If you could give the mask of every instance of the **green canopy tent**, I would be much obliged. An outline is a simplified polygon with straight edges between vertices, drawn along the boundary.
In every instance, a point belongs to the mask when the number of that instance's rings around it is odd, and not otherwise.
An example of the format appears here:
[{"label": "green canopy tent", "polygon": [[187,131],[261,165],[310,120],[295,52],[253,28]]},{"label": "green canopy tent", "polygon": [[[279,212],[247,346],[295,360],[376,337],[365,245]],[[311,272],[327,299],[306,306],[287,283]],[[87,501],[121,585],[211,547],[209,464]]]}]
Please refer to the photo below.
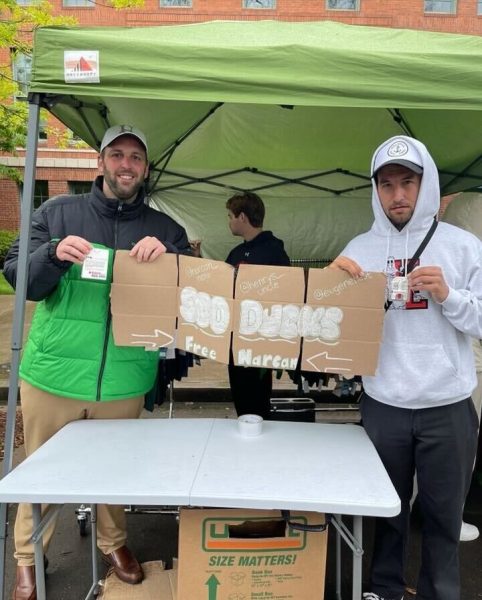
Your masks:
[{"label": "green canopy tent", "polygon": [[[186,225],[189,236],[203,239],[203,255],[223,260],[234,243],[226,224],[225,202],[234,189],[257,189],[267,204],[267,226],[284,239],[291,258],[333,258],[354,235],[371,224],[369,166],[372,151],[384,139],[402,132],[424,141],[440,168],[443,194],[475,187],[482,176],[482,96],[482,40],[478,37],[343,25],[331,22],[296,23],[261,21],[257,22],[221,22],[147,28],[45,28],[36,34],[31,91],[41,95],[41,103],[96,149],[105,129],[112,124],[133,122],[147,133],[153,170],[151,180],[153,203]],[[78,65],[87,52],[98,52],[98,84],[79,80],[67,84],[70,52],[77,50]]]},{"label": "green canopy tent", "polygon": [[[151,202],[183,223],[191,237],[203,238],[203,255],[223,259],[234,243],[225,224],[225,200],[237,189],[257,190],[267,203],[267,226],[284,239],[291,258],[333,258],[349,239],[371,224],[369,164],[373,149],[386,138],[403,132],[424,141],[439,166],[442,194],[476,188],[482,181],[482,41],[481,37],[345,25],[328,22],[222,22],[146,28],[42,28],[35,35],[19,261],[5,449],[4,472],[10,471],[26,287],[27,265],[40,107],[45,107],[94,148],[98,148],[104,131],[112,124],[133,123],[147,132],[151,169]],[[1,505],[0,534],[6,530],[6,507]],[[0,550],[0,576],[3,582],[4,542]]]}]

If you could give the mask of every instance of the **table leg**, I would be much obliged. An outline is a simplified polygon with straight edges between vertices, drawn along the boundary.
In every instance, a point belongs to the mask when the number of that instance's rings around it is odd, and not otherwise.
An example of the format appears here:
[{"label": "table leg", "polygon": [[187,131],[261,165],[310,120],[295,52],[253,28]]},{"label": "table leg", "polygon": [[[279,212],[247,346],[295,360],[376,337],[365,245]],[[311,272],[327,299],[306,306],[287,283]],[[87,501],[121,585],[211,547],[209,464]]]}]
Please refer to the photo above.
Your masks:
[{"label": "table leg", "polygon": [[[341,537],[339,529],[335,527],[336,531],[336,600],[342,600],[341,585]],[[341,516],[336,514],[334,519],[341,520]]]},{"label": "table leg", "polygon": [[[353,567],[352,600],[360,600],[362,593],[362,558],[363,552],[353,552]],[[353,516],[353,535],[359,546],[361,549],[363,546],[363,533],[362,516]]]},{"label": "table leg", "polygon": [[[37,596],[37,600],[46,600],[45,577],[43,541],[43,532],[60,510],[60,506],[50,506],[42,520],[40,503],[32,505],[34,531],[32,537],[34,545]],[[85,600],[89,600],[95,598],[98,593],[99,584],[97,560],[97,506],[92,504],[91,511],[91,534],[92,574],[93,582]]]},{"label": "table leg", "polygon": [[97,585],[99,580],[98,572],[97,551],[97,505],[93,504],[91,507],[91,532],[92,554],[92,569],[93,585]]},{"label": "table leg", "polygon": [[[39,535],[34,542],[35,568],[37,595],[37,600],[46,600],[45,578],[44,563],[43,540],[43,536]],[[41,504],[32,504],[33,520],[33,527],[35,532],[40,527],[41,519]]]}]

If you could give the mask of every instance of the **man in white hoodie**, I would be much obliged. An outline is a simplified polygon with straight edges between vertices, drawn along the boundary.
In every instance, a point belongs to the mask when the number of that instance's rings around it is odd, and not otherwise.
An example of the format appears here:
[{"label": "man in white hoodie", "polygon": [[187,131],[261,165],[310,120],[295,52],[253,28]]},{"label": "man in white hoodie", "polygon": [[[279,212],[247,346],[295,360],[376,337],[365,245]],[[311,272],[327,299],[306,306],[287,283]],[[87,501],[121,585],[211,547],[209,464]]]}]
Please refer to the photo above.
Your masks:
[{"label": "man in white hoodie", "polygon": [[[459,195],[453,199],[443,214],[442,219],[446,222],[461,228],[472,233],[482,241],[482,194],[474,192],[470,192]],[[472,395],[472,399],[480,422],[482,406],[482,339],[473,339],[473,345],[474,355],[477,378],[477,386]],[[479,529],[474,525],[463,521],[461,530],[460,541],[471,541],[477,539],[480,534]]]},{"label": "man in white hoodie", "polygon": [[384,271],[387,275],[387,308],[376,376],[363,377],[364,393],[360,406],[363,425],[376,448],[401,499],[401,512],[397,517],[377,520],[369,591],[362,596],[367,600],[401,600],[405,590],[405,572],[413,478],[417,472],[419,502],[423,518],[422,541],[422,560],[417,586],[417,600],[460,600],[460,585],[458,547],[464,501],[469,488],[477,441],[478,422],[471,395],[476,383],[471,337],[482,337],[482,244],[474,235],[446,223],[440,223],[432,230],[441,203],[437,168],[425,146],[413,138],[398,136],[386,141],[374,152],[371,165],[373,184],[372,206],[375,219],[370,230],[351,241],[331,266],[345,270],[357,278],[367,271]]}]

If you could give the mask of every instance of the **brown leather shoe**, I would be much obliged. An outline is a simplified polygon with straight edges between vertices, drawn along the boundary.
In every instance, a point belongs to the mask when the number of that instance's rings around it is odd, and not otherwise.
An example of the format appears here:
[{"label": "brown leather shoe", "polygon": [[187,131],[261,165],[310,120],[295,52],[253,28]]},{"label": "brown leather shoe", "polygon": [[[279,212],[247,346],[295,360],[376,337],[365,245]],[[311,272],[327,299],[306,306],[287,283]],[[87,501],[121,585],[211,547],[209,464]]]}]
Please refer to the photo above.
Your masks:
[{"label": "brown leather shoe", "polygon": [[16,575],[16,583],[11,600],[37,600],[35,576],[35,566],[17,566]]},{"label": "brown leather shoe", "polygon": [[110,553],[111,554],[104,555],[104,561],[108,564],[113,567],[115,573],[119,579],[129,584],[138,584],[143,580],[144,574],[141,566],[128,548],[125,545]]}]

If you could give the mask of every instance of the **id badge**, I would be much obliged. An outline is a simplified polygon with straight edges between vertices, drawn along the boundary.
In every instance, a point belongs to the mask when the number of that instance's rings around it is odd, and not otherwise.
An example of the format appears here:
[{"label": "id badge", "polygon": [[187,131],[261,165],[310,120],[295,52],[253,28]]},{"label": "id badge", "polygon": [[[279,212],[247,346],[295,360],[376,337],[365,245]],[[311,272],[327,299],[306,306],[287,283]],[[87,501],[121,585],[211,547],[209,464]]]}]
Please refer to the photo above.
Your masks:
[{"label": "id badge", "polygon": [[390,301],[401,301],[406,302],[408,299],[408,281],[407,277],[402,277],[398,276],[391,279],[390,294]]},{"label": "id badge", "polygon": [[84,279],[89,279],[105,281],[107,278],[109,256],[109,252],[107,249],[97,248],[93,248],[83,262],[81,277]]}]

